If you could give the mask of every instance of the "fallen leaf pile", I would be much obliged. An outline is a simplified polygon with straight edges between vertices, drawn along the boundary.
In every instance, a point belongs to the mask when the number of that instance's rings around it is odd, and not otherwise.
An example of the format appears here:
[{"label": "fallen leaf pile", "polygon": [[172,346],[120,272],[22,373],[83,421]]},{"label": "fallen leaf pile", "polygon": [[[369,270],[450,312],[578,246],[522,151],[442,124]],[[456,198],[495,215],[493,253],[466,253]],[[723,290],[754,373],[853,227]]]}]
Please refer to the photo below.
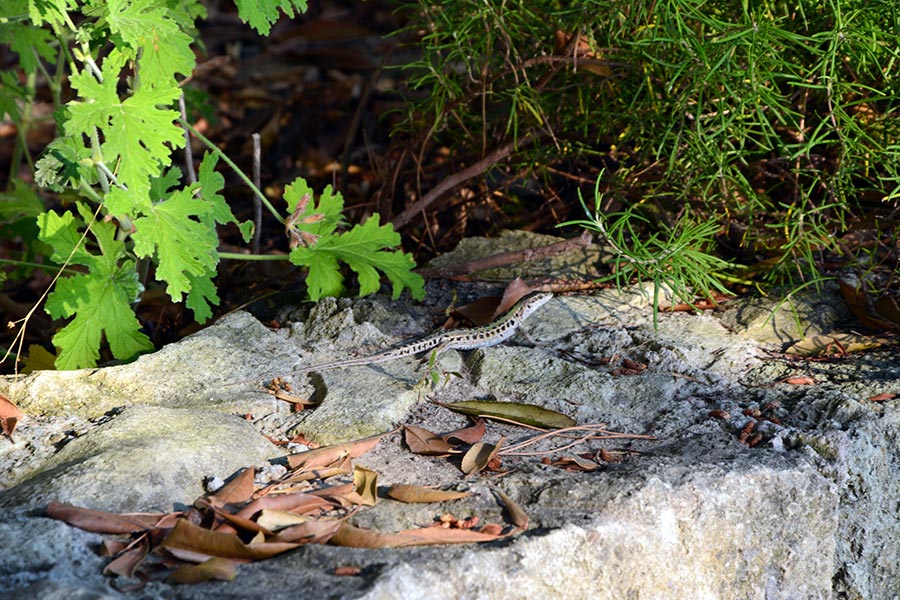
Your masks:
[{"label": "fallen leaf pile", "polygon": [[[277,480],[260,485],[254,482],[254,470],[247,467],[216,492],[198,498],[188,510],[166,513],[110,513],[56,503],[47,506],[47,516],[91,532],[129,536],[126,540],[110,539],[103,544],[103,553],[114,558],[104,569],[105,574],[139,579],[140,585],[162,572],[169,583],[193,583],[215,579],[232,580],[238,564],[267,558],[312,542],[360,548],[390,548],[421,545],[489,542],[513,536],[528,528],[528,515],[501,490],[493,489],[497,501],[506,508],[508,524],[482,523],[477,516],[461,520],[448,513],[438,515],[430,526],[396,532],[383,532],[355,527],[347,520],[364,507],[378,503],[377,472],[352,463],[375,447],[387,433],[350,442],[314,449],[286,457],[289,470]],[[532,429],[556,428],[506,448],[506,455],[521,454],[524,447],[556,435],[566,438],[563,450],[589,439],[651,436],[629,436],[606,431],[602,424],[577,426],[567,416],[530,405],[498,402],[465,402],[442,406],[476,417],[471,426],[441,436],[415,426],[404,426],[404,438],[412,453],[434,456],[462,455],[462,469],[468,476],[487,468],[497,469],[504,452],[502,439],[493,445],[480,441],[486,432],[483,416],[512,422],[524,421]],[[398,484],[386,488],[384,497],[406,503],[428,503],[454,501],[470,495],[466,492]],[[567,457],[555,463],[567,469],[585,458]]]}]

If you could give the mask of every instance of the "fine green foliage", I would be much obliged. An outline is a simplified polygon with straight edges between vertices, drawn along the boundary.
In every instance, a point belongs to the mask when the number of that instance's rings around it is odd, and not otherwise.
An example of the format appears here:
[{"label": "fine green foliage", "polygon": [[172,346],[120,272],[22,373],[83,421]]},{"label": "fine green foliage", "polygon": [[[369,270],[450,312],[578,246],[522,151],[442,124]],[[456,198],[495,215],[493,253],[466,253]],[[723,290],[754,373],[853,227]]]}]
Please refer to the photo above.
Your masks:
[{"label": "fine green foliage", "polygon": [[771,284],[816,280],[825,251],[853,261],[836,241],[851,218],[864,212],[861,200],[899,204],[900,186],[900,5],[892,2],[805,0],[790,3],[669,0],[660,2],[513,0],[502,2],[471,0],[420,1],[407,6],[413,16],[408,31],[421,32],[422,58],[407,67],[411,88],[432,92],[414,95],[404,124],[410,131],[427,131],[441,141],[482,154],[526,132],[540,132],[551,141],[526,145],[517,160],[550,181],[554,171],[541,173],[542,166],[578,165],[578,173],[608,167],[609,197],[619,211],[625,205],[664,207],[671,215],[654,215],[649,225],[660,232],[657,242],[667,243],[670,218],[688,204],[696,215],[720,215],[745,234],[735,242],[744,254],[772,259],[760,277]]},{"label": "fine green foliage", "polygon": [[613,280],[619,288],[633,281],[652,281],[653,287],[654,323],[658,312],[660,295],[664,287],[672,291],[674,301],[692,304],[696,297],[710,297],[713,291],[729,293],[720,280],[736,266],[709,253],[719,227],[714,217],[699,223],[685,213],[668,231],[642,234],[651,222],[631,208],[621,213],[603,215],[600,209],[603,197],[599,190],[599,177],[594,192],[594,210],[590,211],[579,193],[579,199],[588,218],[564,223],[558,226],[578,225],[597,232],[613,251],[614,272],[602,280]]},{"label": "fine green foliage", "polygon": [[[220,259],[217,226],[237,225],[246,242],[252,234],[252,224],[237,222],[223,195],[224,177],[215,170],[220,159],[236,170],[234,163],[188,125],[175,107],[185,80],[195,68],[194,20],[207,16],[201,1],[139,0],[13,0],[0,5],[0,40],[19,55],[18,70],[0,71],[0,113],[8,115],[19,131],[11,167],[12,187],[1,196],[0,231],[20,236],[28,245],[19,270],[34,268],[41,259],[61,269],[44,307],[52,318],[69,320],[52,338],[57,350],[56,367],[66,369],[93,366],[100,360],[104,340],[114,358],[128,360],[152,347],[133,311],[146,285],[138,273],[149,270],[174,302],[185,302],[200,324],[211,318],[219,299],[214,280]],[[357,273],[361,295],[378,290],[381,272],[392,282],[395,298],[406,287],[420,299],[424,286],[409,255],[396,251],[400,237],[389,227],[379,227],[377,217],[344,233],[339,230],[343,200],[328,188],[314,206],[325,217],[318,223],[297,222],[294,230],[305,242],[292,250],[290,261],[309,269],[309,296],[314,299],[344,291],[341,261]],[[49,87],[55,102],[58,136],[34,163],[25,144],[38,77]],[[306,10],[306,0],[268,0],[253,2],[238,1],[239,16],[265,35],[280,14]],[[187,180],[173,163],[185,143],[185,127],[210,147],[200,165],[197,181]],[[34,189],[15,179],[23,160],[34,167],[34,181],[47,192],[65,193],[68,203],[46,211]],[[303,180],[297,180],[286,195],[291,213],[298,207],[294,189],[310,197],[314,195]],[[66,79],[71,100],[63,101]]]}]

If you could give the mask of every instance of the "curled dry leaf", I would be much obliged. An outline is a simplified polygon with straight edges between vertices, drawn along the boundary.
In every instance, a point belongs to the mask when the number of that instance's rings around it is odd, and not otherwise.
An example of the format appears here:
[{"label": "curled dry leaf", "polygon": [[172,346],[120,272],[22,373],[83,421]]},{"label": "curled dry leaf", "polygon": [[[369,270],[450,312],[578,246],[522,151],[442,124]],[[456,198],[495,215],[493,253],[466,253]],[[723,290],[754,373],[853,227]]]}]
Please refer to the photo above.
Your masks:
[{"label": "curled dry leaf", "polygon": [[83,508],[60,503],[52,502],[46,509],[46,515],[50,518],[62,521],[84,530],[97,533],[118,534],[127,534],[139,532],[156,526],[165,515],[161,513],[143,513],[119,514]]},{"label": "curled dry leaf", "polygon": [[167,583],[178,584],[191,584],[214,580],[231,581],[236,577],[237,573],[236,562],[223,558],[215,557],[207,560],[199,564],[189,565],[181,565],[165,579]]},{"label": "curled dry leaf", "polygon": [[362,503],[367,506],[374,506],[377,501],[377,472],[361,466],[355,466],[353,474],[354,491],[360,496]]},{"label": "curled dry leaf", "polygon": [[529,522],[529,518],[522,508],[501,490],[497,489],[494,491],[501,501],[506,507],[511,519],[511,521],[516,528],[522,531],[527,529]]},{"label": "curled dry leaf", "polygon": [[814,335],[797,342],[789,347],[785,353],[800,356],[823,356],[832,355],[838,352],[842,355],[874,349],[891,344],[891,338],[869,336],[852,333],[842,333],[838,334]]},{"label": "curled dry leaf", "polygon": [[452,411],[471,416],[496,419],[542,429],[558,429],[575,426],[576,422],[570,417],[564,414],[531,404],[514,402],[464,401],[453,403],[435,403]]},{"label": "curled dry leaf", "polygon": [[338,466],[334,466],[295,473],[281,479],[279,483],[280,485],[296,483],[313,480],[322,480],[341,475],[350,474],[352,463],[348,456],[345,462]]},{"label": "curled dry leaf", "polygon": [[120,554],[103,569],[103,573],[109,575],[116,575],[129,578],[134,577],[138,567],[143,563],[150,550],[150,543],[148,535],[143,535],[140,539],[135,541],[130,549],[126,550]]},{"label": "curled dry leaf", "polygon": [[387,491],[387,495],[391,498],[406,503],[428,503],[448,501],[464,498],[470,495],[468,492],[462,492],[438,490],[419,486],[400,484],[392,485]]},{"label": "curled dry leaf", "polygon": [[239,511],[236,516],[248,519],[252,518],[255,514],[265,509],[287,511],[298,514],[308,514],[334,508],[333,504],[326,498],[310,493],[295,492],[286,494],[264,496],[256,499]]},{"label": "curled dry leaf", "polygon": [[307,469],[321,467],[328,467],[340,461],[345,457],[356,458],[363,455],[375,447],[388,432],[345,443],[327,446],[288,456],[288,464],[293,469]]},{"label": "curled dry leaf", "polygon": [[286,511],[269,509],[264,509],[258,515],[255,522],[261,527],[265,528],[271,532],[277,532],[285,528],[302,524],[308,521],[310,517]]},{"label": "curled dry leaf", "polygon": [[577,456],[564,456],[552,462],[552,465],[563,468],[568,470],[589,472],[597,470],[601,468],[599,464],[589,459]]},{"label": "curled dry leaf", "polygon": [[206,530],[183,519],[177,521],[175,526],[167,536],[161,541],[160,546],[178,558],[190,562],[201,562],[212,557],[218,557],[244,561],[268,558],[299,546],[299,543],[275,542],[245,544],[234,535]]},{"label": "curled dry leaf", "polygon": [[0,393],[0,431],[12,441],[12,434],[19,420],[23,415],[20,409],[14,404],[4,395]]},{"label": "curled dry leaf", "polygon": [[343,519],[317,518],[303,523],[286,528],[280,531],[272,541],[276,541],[291,542],[300,544],[317,543],[326,543],[339,529]]},{"label": "curled dry leaf", "polygon": [[874,396],[868,398],[869,401],[874,402],[881,402],[891,400],[897,397],[897,394],[886,392],[881,394]]},{"label": "curled dry leaf", "polygon": [[393,548],[424,545],[441,544],[474,543],[493,541],[503,536],[484,532],[470,529],[449,529],[433,527],[411,530],[407,530],[396,533],[386,533],[356,527],[344,522],[338,532],[328,542],[334,545],[359,548]]},{"label": "curled dry leaf", "polygon": [[442,436],[442,438],[448,442],[455,439],[467,444],[474,444],[481,441],[485,433],[485,421],[479,418],[475,418],[471,426],[453,431]]},{"label": "curled dry leaf", "polygon": [[254,490],[254,480],[255,470],[250,467],[243,469],[227,483],[212,494],[208,496],[208,502],[212,505],[221,506],[225,504],[234,504],[248,501],[252,497]]},{"label": "curled dry leaf", "polygon": [[470,475],[479,472],[488,466],[488,465],[496,456],[504,442],[502,437],[496,445],[480,442],[472,446],[463,457],[461,465],[461,469],[466,475]]},{"label": "curled dry leaf", "polygon": [[411,452],[415,454],[435,456],[444,456],[453,452],[454,448],[445,439],[430,431],[420,427],[414,426],[404,426],[404,439]]}]

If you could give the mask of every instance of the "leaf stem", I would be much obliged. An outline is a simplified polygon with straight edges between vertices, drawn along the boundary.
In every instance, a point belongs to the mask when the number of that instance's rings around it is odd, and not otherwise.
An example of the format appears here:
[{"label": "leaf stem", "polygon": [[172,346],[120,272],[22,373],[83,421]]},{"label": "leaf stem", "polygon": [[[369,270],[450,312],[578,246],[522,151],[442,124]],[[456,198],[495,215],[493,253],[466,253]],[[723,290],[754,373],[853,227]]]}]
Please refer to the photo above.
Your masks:
[{"label": "leaf stem", "polygon": [[219,252],[218,254],[219,258],[226,259],[240,260],[259,261],[285,261],[289,260],[289,255],[252,254],[247,254],[228,252]]}]

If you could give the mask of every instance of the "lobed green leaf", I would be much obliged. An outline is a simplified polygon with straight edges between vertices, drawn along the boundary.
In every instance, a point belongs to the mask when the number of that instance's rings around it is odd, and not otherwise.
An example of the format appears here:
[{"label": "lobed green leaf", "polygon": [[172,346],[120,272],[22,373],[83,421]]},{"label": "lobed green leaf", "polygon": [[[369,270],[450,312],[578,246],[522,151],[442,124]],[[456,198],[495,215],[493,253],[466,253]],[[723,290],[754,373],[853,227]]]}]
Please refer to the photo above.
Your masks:
[{"label": "lobed green leaf", "polygon": [[239,12],[240,19],[249,24],[262,35],[268,35],[271,27],[280,16],[279,10],[283,11],[288,17],[293,17],[295,13],[305,12],[307,8],[307,0],[234,0]]}]

